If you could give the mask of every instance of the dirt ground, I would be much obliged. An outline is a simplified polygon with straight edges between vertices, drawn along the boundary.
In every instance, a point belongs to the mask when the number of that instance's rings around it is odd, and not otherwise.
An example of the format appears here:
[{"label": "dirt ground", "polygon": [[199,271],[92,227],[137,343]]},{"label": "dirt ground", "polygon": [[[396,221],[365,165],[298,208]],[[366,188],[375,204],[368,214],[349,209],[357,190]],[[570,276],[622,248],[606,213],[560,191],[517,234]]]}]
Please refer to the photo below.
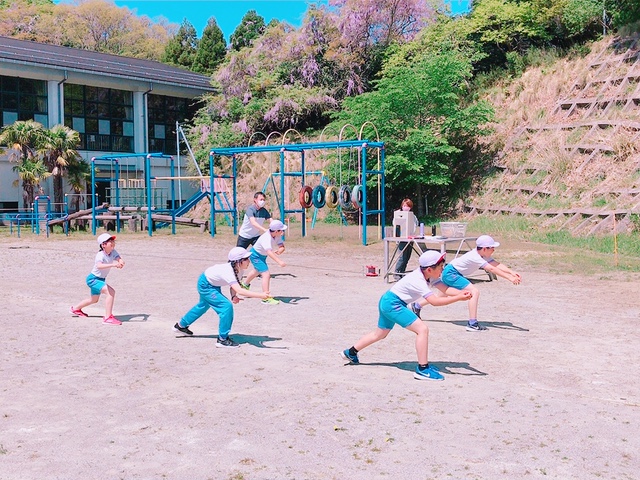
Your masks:
[{"label": "dirt ground", "polygon": [[215,349],[218,319],[211,310],[192,326],[193,338],[177,336],[171,327],[197,300],[196,279],[207,266],[224,261],[235,238],[229,233],[212,237],[184,230],[178,236],[123,233],[116,247],[127,263],[123,270],[114,270],[107,279],[117,292],[114,313],[125,322],[121,327],[101,325],[104,301],[86,309],[91,318],[71,318],[68,307],[89,294],[84,282],[97,249],[93,235],[0,237],[0,328],[0,480],[62,479],[503,479],[526,478],[577,479],[637,479],[640,475],[640,391],[638,275],[567,275],[546,273],[531,260],[545,254],[544,246],[502,244],[495,256],[523,273],[523,285],[516,287],[503,280],[481,283],[480,318],[490,329],[481,333],[465,332],[466,304],[424,309],[422,315],[430,329],[430,361],[443,371],[445,382],[417,381],[411,376],[416,365],[413,334],[400,328],[360,354],[361,366],[345,365],[338,353],[376,326],[378,297],[390,286],[379,277],[363,276],[364,265],[382,266],[382,243],[362,247],[352,229],[343,241],[319,231],[302,240],[294,230],[287,241],[286,268],[273,267],[272,293],[284,302],[274,307],[249,298],[237,306],[232,335],[240,349]]}]

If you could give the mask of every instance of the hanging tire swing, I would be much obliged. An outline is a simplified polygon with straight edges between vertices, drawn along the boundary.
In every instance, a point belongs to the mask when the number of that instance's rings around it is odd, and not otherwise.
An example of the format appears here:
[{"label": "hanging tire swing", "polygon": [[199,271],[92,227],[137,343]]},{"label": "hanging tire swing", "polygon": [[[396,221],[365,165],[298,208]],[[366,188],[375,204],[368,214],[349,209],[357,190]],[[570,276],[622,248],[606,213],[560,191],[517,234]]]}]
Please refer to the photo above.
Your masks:
[{"label": "hanging tire swing", "polygon": [[326,190],[324,186],[320,185],[314,187],[312,191],[312,203],[315,208],[321,208],[325,206],[326,202]]},{"label": "hanging tire swing", "polygon": [[341,186],[338,194],[339,200],[339,204],[342,209],[348,209],[352,207],[351,200],[351,191],[349,187],[345,185]]},{"label": "hanging tire swing", "polygon": [[351,194],[351,200],[353,205],[356,209],[360,209],[362,208],[363,196],[363,189],[362,191],[363,186],[361,185],[355,185]]},{"label": "hanging tire swing", "polygon": [[312,204],[312,195],[313,191],[311,187],[309,186],[306,186],[302,187],[299,193],[299,199],[300,203],[303,208],[310,208]]},{"label": "hanging tire swing", "polygon": [[334,209],[337,207],[339,200],[339,196],[337,187],[333,186],[329,186],[326,190],[325,194],[326,206],[330,209]]}]

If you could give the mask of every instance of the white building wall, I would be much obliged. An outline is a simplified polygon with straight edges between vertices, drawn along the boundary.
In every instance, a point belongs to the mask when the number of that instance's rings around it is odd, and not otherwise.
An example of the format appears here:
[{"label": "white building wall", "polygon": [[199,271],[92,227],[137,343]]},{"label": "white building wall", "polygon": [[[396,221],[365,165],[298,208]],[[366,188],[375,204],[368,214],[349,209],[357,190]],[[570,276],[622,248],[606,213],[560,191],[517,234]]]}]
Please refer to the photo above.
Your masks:
[{"label": "white building wall", "polygon": [[[47,81],[48,128],[64,122],[64,94],[63,87],[65,83],[88,85],[109,88],[129,90],[133,92],[134,124],[134,148],[136,152],[148,152],[147,127],[147,93],[162,95],[192,98],[198,94],[204,93],[181,87],[158,84],[136,80],[126,81],[120,78],[109,76],[103,76],[54,68],[49,68],[0,62],[0,75],[13,76]],[[12,169],[15,163],[9,161],[9,154],[0,148],[0,210],[3,202],[17,202],[22,210],[22,189],[19,183],[14,186],[13,182],[19,178]],[[140,157],[120,158],[121,164],[127,166],[128,177],[144,178],[144,159]],[[151,175],[156,176],[170,176],[169,160],[154,159]],[[182,199],[187,199],[199,189],[197,182],[184,182],[181,187]],[[112,154],[111,152],[79,151],[80,155],[89,164],[92,158]],[[53,188],[52,179],[47,179],[42,186],[45,194],[53,198]],[[70,192],[69,188],[65,181],[64,192]],[[163,185],[167,185],[169,181],[157,181]],[[182,158],[183,166],[186,159]]]}]

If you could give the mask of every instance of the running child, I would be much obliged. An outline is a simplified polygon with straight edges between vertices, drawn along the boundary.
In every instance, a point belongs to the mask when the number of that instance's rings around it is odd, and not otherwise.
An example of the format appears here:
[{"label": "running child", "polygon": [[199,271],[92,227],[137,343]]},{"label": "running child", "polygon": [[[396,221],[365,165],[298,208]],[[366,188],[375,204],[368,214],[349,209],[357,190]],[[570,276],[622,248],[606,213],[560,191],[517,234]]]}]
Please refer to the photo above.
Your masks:
[{"label": "running child", "polygon": [[122,325],[121,321],[114,317],[112,313],[115,296],[115,290],[106,283],[106,278],[111,268],[116,268],[120,269],[124,267],[125,263],[124,261],[115,249],[115,244],[116,236],[113,236],[108,233],[102,233],[97,240],[100,249],[95,257],[94,266],[91,272],[86,279],[86,283],[91,292],[91,296],[78,304],[70,307],[70,313],[75,316],[84,317],[89,317],[82,309],[87,306],[94,304],[98,302],[101,294],[105,294],[106,298],[105,305],[105,315],[103,319],[103,324],[112,325]]},{"label": "running child", "polygon": [[492,258],[494,251],[501,244],[488,235],[480,235],[476,241],[476,248],[455,259],[445,267],[442,276],[442,282],[446,285],[461,290],[469,291],[472,295],[468,305],[469,311],[469,319],[465,330],[473,332],[488,330],[487,328],[479,323],[477,319],[478,304],[480,293],[477,287],[470,282],[466,277],[481,269],[506,279],[516,285],[521,284],[521,275]]},{"label": "running child", "polygon": [[[234,315],[233,304],[237,304],[244,297],[261,298],[265,299],[269,297],[269,292],[258,293],[246,290],[241,287],[240,279],[244,270],[249,266],[249,260],[250,252],[241,247],[233,247],[228,254],[228,263],[214,265],[205,270],[200,276],[197,283],[197,289],[200,296],[199,302],[194,306],[174,325],[173,330],[189,335],[194,335],[188,327],[197,320],[211,307],[219,316],[219,331],[216,347],[227,348],[236,348],[240,346],[229,335],[233,323]],[[222,294],[221,287],[229,285],[230,289],[231,300]]]},{"label": "running child", "polygon": [[[393,328],[397,324],[417,335],[415,344],[418,360],[418,365],[414,374],[414,378],[420,380],[445,380],[442,375],[435,366],[429,365],[428,360],[428,350],[429,330],[426,324],[407,306],[414,301],[421,306],[428,304],[435,306],[444,306],[458,301],[469,300],[471,293],[448,288],[439,281],[445,261],[446,254],[433,250],[428,250],[419,257],[419,267],[405,276],[391,287],[381,298],[379,302],[379,316],[377,328],[359,339],[352,347],[341,352],[342,358],[353,364],[359,364],[358,352],[368,346],[385,338]],[[435,287],[446,296],[436,296],[429,286]]]},{"label": "running child", "polygon": [[[286,263],[278,258],[285,250],[283,236],[287,226],[278,220],[272,220],[268,230],[260,236],[251,249],[251,255],[250,259],[254,269],[246,276],[244,287],[248,289],[252,280],[261,274],[263,292],[270,292],[270,275],[268,266],[266,260],[268,256],[281,267],[285,267]],[[280,301],[270,296],[262,301],[262,303],[271,305],[275,305],[280,303]]]}]

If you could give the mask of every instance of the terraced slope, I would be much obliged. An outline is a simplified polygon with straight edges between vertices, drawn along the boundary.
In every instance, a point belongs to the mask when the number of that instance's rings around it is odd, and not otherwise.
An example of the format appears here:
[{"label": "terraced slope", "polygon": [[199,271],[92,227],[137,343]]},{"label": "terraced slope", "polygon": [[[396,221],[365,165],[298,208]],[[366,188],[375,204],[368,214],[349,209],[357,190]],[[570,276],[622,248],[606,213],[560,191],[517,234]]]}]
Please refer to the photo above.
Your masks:
[{"label": "terraced slope", "polygon": [[541,217],[545,223],[580,235],[629,230],[640,211],[640,34],[636,32],[625,36],[609,37],[592,45],[591,54],[577,60],[562,60],[549,67],[531,69],[507,88],[493,94],[491,100],[502,117],[496,127],[496,133],[492,141],[504,145],[497,162],[499,173],[486,181],[480,193],[468,201],[464,208],[467,213],[524,215]]}]

